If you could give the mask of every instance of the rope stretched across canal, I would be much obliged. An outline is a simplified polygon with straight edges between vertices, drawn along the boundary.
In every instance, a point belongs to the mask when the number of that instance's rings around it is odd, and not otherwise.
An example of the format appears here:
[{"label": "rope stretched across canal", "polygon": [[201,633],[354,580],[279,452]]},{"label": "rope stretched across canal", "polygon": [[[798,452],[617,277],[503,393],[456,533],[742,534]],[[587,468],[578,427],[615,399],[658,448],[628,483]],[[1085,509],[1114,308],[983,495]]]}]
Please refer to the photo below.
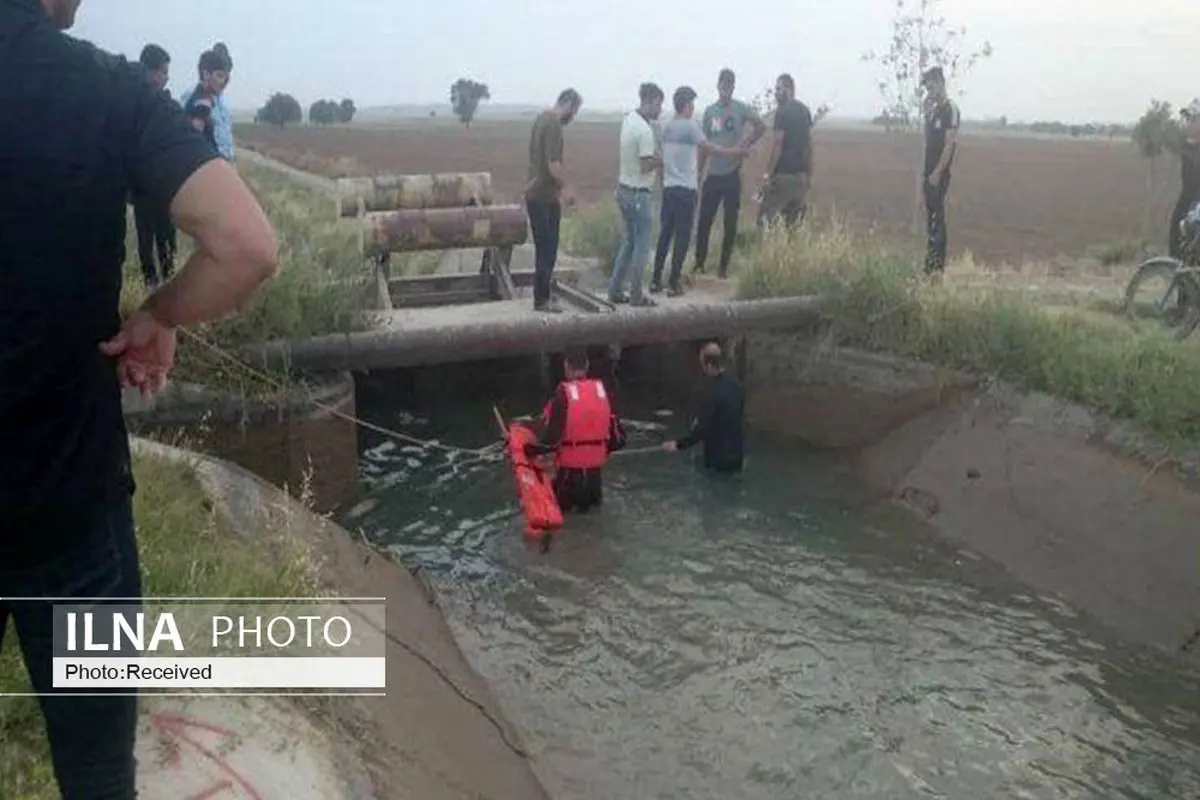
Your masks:
[{"label": "rope stretched across canal", "polygon": [[[313,398],[313,393],[309,391],[309,400],[317,408],[331,415],[379,434],[421,447],[436,449],[451,453],[463,453],[477,457],[490,457],[503,444],[503,440],[498,440],[478,449],[467,448],[444,444],[435,440],[424,440],[362,419]],[[181,327],[182,333],[219,358],[240,369],[248,375],[282,392],[288,391],[290,387],[266,373],[209,341],[199,334]],[[660,445],[615,451],[611,456],[647,454],[653,452],[663,452]]]}]

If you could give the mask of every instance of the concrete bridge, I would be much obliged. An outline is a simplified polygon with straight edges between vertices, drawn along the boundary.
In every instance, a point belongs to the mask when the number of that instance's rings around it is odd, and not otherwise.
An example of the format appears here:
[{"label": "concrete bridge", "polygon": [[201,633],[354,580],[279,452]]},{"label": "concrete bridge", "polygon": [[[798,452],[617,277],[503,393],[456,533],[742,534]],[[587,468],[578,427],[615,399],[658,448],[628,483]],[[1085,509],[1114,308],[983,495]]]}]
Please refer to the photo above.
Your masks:
[{"label": "concrete bridge", "polygon": [[[522,205],[493,204],[488,173],[377,177],[334,182],[304,173],[257,154],[248,154],[254,162],[279,170],[321,192],[329,192],[340,217],[355,220],[362,232],[365,259],[375,266],[370,330],[290,342],[271,342],[247,354],[254,362],[297,367],[314,371],[383,369],[557,352],[564,348],[597,345],[633,346],[654,343],[730,337],[758,329],[794,329],[814,326],[819,320],[816,298],[736,301],[730,282],[700,277],[682,297],[655,296],[656,308],[617,307],[605,300],[607,277],[594,261],[561,256],[552,290],[565,312],[552,315],[532,310],[533,254]],[[389,267],[391,252],[440,251],[433,275],[393,276]]]}]

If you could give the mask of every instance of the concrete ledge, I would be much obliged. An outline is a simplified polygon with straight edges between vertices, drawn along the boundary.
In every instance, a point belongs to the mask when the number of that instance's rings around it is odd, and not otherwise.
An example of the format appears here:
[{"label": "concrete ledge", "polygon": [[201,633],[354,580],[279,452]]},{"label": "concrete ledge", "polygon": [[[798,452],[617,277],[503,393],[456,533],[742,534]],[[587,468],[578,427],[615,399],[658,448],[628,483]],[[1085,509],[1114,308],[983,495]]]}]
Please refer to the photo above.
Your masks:
[{"label": "concrete ledge", "polygon": [[[184,707],[159,706],[145,719],[138,747],[141,788],[146,798],[222,796],[204,793],[227,779],[231,796],[336,800],[414,798],[445,800],[549,800],[515,729],[507,722],[483,680],[465,661],[427,586],[329,520],[312,513],[248,471],[226,462],[146,440],[134,439],[134,451],[190,464],[219,512],[243,535],[251,536],[284,514],[288,531],[313,552],[323,578],[338,595],[387,597],[387,698],[346,698],[341,712],[354,736],[316,729],[308,717],[287,705],[242,705],[243,698],[199,699]],[[256,794],[250,794],[216,763],[193,748],[184,754],[185,763],[162,759],[158,735],[180,714],[211,728],[187,731],[240,775],[251,776]]]}]

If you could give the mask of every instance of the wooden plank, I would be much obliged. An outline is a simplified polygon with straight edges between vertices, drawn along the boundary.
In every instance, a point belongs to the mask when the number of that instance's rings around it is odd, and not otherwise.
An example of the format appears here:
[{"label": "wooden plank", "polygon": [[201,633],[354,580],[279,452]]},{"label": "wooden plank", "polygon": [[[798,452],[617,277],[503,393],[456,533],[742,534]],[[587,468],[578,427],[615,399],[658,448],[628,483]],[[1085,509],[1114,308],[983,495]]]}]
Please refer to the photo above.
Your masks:
[{"label": "wooden plank", "polygon": [[391,279],[388,283],[390,293],[393,297],[468,290],[486,293],[489,288],[487,276],[475,274],[447,274],[445,275],[415,276]]},{"label": "wooden plank", "polygon": [[408,295],[392,295],[392,301],[394,309],[450,305],[459,305],[469,303],[488,302],[492,299],[486,291],[472,290],[450,290],[452,291],[432,292]]}]

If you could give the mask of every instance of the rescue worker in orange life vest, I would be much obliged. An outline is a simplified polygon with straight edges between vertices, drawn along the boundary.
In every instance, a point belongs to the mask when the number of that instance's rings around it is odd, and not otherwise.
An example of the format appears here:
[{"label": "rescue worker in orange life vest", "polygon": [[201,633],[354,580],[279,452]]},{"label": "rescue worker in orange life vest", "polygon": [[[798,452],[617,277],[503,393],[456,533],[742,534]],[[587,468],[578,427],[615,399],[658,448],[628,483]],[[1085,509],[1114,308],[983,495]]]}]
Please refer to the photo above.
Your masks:
[{"label": "rescue worker in orange life vest", "polygon": [[554,453],[556,471],[553,481],[553,489],[560,508],[564,513],[574,510],[584,512],[602,503],[602,470],[610,453],[625,447],[625,434],[616,415],[602,381],[588,377],[588,360],[585,352],[569,352],[563,356],[564,378],[544,408],[539,441],[526,446],[526,454],[532,457],[549,453]]}]

